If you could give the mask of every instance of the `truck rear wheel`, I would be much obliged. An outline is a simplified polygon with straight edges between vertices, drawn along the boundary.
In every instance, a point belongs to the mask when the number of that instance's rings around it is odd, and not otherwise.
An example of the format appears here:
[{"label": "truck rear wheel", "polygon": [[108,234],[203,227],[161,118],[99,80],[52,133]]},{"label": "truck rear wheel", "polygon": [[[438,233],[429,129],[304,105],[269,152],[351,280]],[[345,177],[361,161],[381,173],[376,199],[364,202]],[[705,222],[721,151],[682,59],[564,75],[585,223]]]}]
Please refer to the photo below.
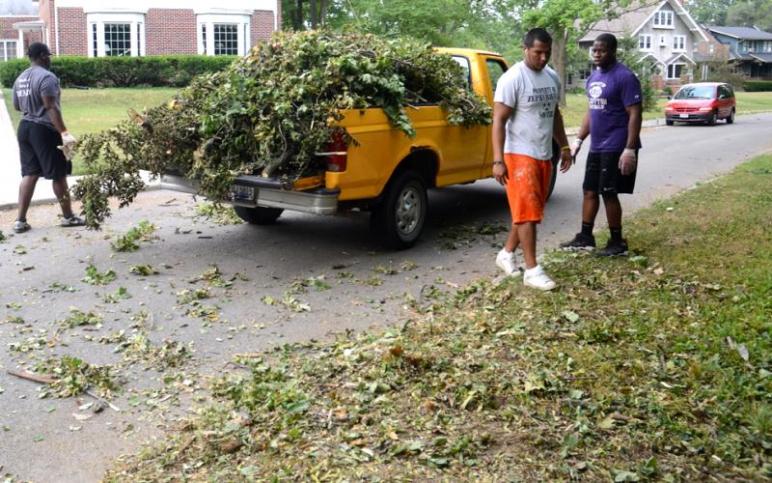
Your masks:
[{"label": "truck rear wheel", "polygon": [[279,208],[259,207],[252,208],[240,206],[234,206],[234,209],[237,215],[243,220],[248,223],[258,225],[269,225],[275,223],[284,210]]},{"label": "truck rear wheel", "polygon": [[553,155],[551,160],[552,168],[551,174],[551,178],[546,198],[548,201],[553,191],[555,186],[557,175],[558,170],[561,159],[561,150],[559,145],[553,139]]},{"label": "truck rear wheel", "polygon": [[404,249],[413,246],[420,236],[425,225],[428,201],[425,181],[416,171],[408,170],[400,173],[388,183],[387,190],[381,203],[376,206],[371,216],[372,229],[388,247],[398,249]]},{"label": "truck rear wheel", "polygon": [[555,185],[558,171],[559,167],[560,158],[558,154],[557,158],[553,156],[553,159],[551,160],[552,166],[551,174],[551,178],[546,198],[546,200],[549,200],[554,190]]}]

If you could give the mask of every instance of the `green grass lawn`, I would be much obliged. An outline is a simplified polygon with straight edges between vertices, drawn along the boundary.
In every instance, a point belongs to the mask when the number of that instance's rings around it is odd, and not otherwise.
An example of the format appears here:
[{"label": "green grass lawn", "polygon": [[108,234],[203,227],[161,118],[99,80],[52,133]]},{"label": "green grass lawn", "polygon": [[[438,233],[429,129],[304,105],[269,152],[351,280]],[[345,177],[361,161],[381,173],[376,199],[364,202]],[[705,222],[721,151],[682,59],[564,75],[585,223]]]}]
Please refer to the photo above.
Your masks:
[{"label": "green grass lawn", "polygon": [[105,481],[214,480],[303,481],[570,481],[765,481],[770,477],[769,450],[772,431],[770,315],[772,308],[772,196],[768,189],[772,175],[772,155],[763,156],[741,166],[732,173],[639,212],[625,225],[633,255],[603,260],[586,253],[551,253],[544,260],[560,287],[547,295],[523,287],[521,278],[509,278],[497,284],[485,279],[445,293],[440,282],[419,299],[405,298],[414,313],[393,328],[339,336],[337,340],[284,345],[269,353],[233,356],[236,369],[213,380],[207,405],[167,434],[167,439],[119,460]]},{"label": "green grass lawn", "polygon": [[[760,112],[767,112],[772,111],[772,92],[737,92],[737,114],[741,115]],[[585,94],[569,94],[567,97],[567,106],[561,109],[563,114],[566,127],[578,127],[587,109],[587,100]],[[667,99],[658,99],[658,110],[643,113],[644,120],[664,118],[664,110]]]},{"label": "green grass lawn", "polygon": [[[113,126],[120,121],[127,119],[127,109],[132,108],[139,111],[145,108],[152,107],[162,103],[171,98],[177,90],[172,88],[106,88],[102,89],[62,89],[62,108],[64,120],[70,132],[77,137],[89,133],[97,132]],[[19,125],[19,113],[13,109],[11,93],[11,89],[3,89],[3,95],[15,126]],[[73,163],[73,174],[84,174],[82,165],[76,157]]]}]

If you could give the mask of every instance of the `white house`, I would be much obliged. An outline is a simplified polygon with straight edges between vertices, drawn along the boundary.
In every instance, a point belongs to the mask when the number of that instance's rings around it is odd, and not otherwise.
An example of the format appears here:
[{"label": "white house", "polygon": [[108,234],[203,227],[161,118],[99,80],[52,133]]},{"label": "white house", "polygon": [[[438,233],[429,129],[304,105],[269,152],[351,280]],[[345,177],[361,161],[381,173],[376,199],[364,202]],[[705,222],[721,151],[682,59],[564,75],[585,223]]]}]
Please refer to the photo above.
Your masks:
[{"label": "white house", "polygon": [[16,57],[22,56],[25,48],[32,41],[42,40],[48,44],[54,55],[79,55],[92,57],[111,56],[136,56],[170,54],[244,55],[258,41],[269,38],[271,33],[281,28],[280,0],[132,0],[41,0],[29,3],[37,7],[37,16],[18,17],[10,14],[1,25],[0,35],[8,36],[8,18],[14,18],[11,27],[15,33]]},{"label": "white house", "polygon": [[671,85],[680,85],[681,80],[692,80],[697,63],[694,59],[700,43],[708,43],[716,41],[704,32],[678,0],[643,0],[634,3],[615,19],[598,21],[588,33],[579,40],[580,46],[589,50],[595,38],[602,33],[611,33],[618,37],[633,37],[637,43],[637,48],[645,57],[653,60],[658,67],[657,82],[661,88],[664,84]]}]

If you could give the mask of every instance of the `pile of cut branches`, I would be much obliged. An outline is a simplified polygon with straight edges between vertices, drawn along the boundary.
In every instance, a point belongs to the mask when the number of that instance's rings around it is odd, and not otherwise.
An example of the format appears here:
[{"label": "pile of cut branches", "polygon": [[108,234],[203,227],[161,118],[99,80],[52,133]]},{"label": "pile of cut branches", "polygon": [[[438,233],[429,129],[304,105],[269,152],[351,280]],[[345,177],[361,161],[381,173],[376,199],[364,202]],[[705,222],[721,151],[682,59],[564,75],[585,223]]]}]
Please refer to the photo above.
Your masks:
[{"label": "pile of cut branches", "polygon": [[235,176],[242,174],[259,174],[293,179],[321,168],[315,165],[315,153],[323,149],[336,134],[349,143],[356,142],[335,125],[345,109],[382,108],[394,127],[412,137],[414,130],[405,110],[407,106],[425,103],[438,103],[446,112],[450,123],[458,125],[486,124],[490,122],[490,106],[467,88],[462,68],[448,56],[436,53],[426,45],[408,40],[388,40],[369,35],[315,31],[278,34],[220,73],[201,76],[169,102],[140,113],[132,112],[129,119],[111,129],[82,138],[78,150],[91,174],[80,181],[73,192],[82,202],[88,226],[95,228],[110,214],[108,198],[115,195],[123,206],[129,204],[143,186],[139,173],[140,168],[156,174],[174,171],[197,182],[201,193],[213,200],[224,199]]}]

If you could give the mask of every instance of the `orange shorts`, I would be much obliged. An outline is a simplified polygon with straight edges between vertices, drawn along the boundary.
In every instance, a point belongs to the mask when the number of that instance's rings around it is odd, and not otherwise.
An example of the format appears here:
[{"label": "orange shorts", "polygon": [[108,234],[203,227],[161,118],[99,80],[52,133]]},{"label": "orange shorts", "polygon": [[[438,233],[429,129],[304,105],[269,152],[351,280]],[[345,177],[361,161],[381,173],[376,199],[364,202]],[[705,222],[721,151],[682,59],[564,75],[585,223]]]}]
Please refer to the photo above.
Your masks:
[{"label": "orange shorts", "polygon": [[542,221],[544,208],[551,178],[552,165],[549,160],[539,160],[525,155],[504,153],[504,161],[507,168],[508,180],[506,186],[506,192],[514,225],[528,222],[538,223]]}]

